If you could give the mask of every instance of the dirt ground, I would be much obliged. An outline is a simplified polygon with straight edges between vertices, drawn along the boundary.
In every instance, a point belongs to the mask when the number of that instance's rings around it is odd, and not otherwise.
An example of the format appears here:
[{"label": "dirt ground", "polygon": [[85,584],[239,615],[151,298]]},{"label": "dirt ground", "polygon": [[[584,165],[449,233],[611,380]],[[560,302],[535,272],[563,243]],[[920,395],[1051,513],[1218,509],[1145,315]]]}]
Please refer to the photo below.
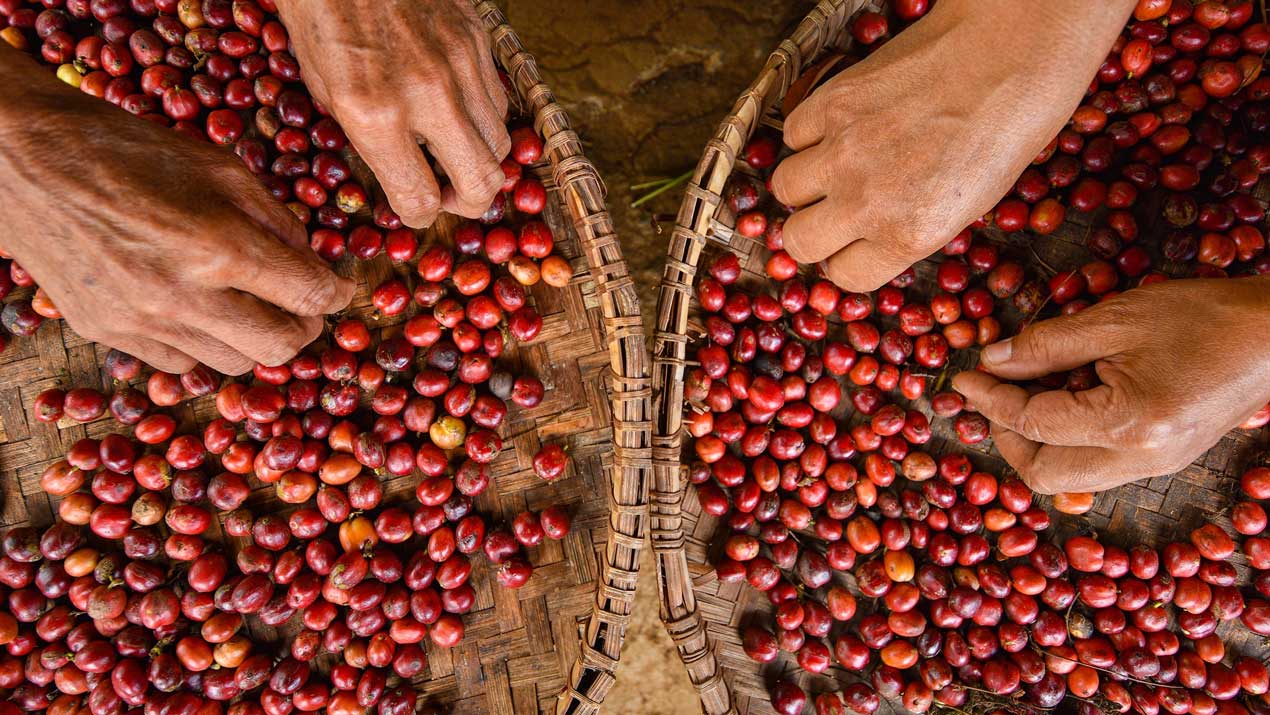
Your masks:
[{"label": "dirt ground", "polygon": [[[770,2],[741,0],[507,0],[507,14],[529,51],[537,57],[545,78],[569,112],[608,188],[608,203],[618,227],[627,260],[642,291],[647,326],[652,315],[667,237],[654,229],[654,217],[668,230],[682,194],[675,190],[638,209],[632,209],[632,184],[679,175],[694,167],[708,138],[740,92],[751,82],[770,51],[813,5],[805,0]],[[690,715],[701,712],[695,693],[659,619],[656,581],[651,558],[644,565],[634,619],[622,656],[617,685],[606,700],[604,711],[612,715]]]}]

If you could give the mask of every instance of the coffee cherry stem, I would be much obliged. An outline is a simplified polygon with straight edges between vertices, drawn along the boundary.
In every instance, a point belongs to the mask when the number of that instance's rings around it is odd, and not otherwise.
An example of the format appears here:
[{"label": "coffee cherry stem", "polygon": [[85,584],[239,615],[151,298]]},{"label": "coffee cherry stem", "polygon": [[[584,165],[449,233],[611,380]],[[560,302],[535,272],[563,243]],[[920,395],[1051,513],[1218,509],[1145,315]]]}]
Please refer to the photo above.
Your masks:
[{"label": "coffee cherry stem", "polygon": [[630,208],[637,208],[676,187],[687,182],[693,175],[695,168],[672,178],[631,186],[632,191],[655,186],[652,190],[640,196],[630,204]]},{"label": "coffee cherry stem", "polygon": [[[1152,687],[1172,689],[1185,689],[1184,686],[1168,683],[1156,682],[1138,679],[1129,675],[1094,665],[1049,651],[1033,644],[1032,648],[1041,655],[1075,663],[1099,672],[1118,677],[1128,681]],[[969,688],[969,686],[961,685],[961,687]]]}]

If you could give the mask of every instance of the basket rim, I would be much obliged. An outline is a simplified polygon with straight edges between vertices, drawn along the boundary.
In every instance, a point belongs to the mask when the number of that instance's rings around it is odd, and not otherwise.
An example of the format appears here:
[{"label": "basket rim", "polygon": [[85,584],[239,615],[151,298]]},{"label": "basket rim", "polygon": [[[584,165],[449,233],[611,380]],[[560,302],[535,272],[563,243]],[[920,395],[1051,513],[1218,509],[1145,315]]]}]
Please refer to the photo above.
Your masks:
[{"label": "basket rim", "polygon": [[609,533],[591,614],[580,632],[580,653],[569,674],[568,685],[558,696],[556,710],[559,715],[596,714],[613,683],[627,624],[632,611],[641,555],[647,529],[652,467],[651,454],[651,374],[638,296],[605,202],[606,190],[596,169],[584,153],[582,143],[563,108],[541,76],[535,60],[493,0],[472,0],[472,5],[491,38],[494,54],[532,113],[536,130],[545,140],[544,152],[563,202],[576,230],[602,312],[604,333],[609,353],[609,407],[613,428],[613,454],[609,486]]},{"label": "basket rim", "polygon": [[680,458],[683,440],[684,379],[687,365],[688,319],[693,299],[692,286],[702,251],[711,240],[727,242],[731,228],[716,218],[724,206],[723,193],[742,149],[805,68],[842,39],[848,19],[869,0],[821,0],[769,56],[762,70],[739,98],[707,144],[685,193],[668,246],[663,276],[659,286],[652,359],[654,407],[653,434],[652,543],[656,558],[662,619],[698,693],[705,715],[738,713],[731,690],[695,598],[693,578],[687,563],[681,504],[687,487]]}]

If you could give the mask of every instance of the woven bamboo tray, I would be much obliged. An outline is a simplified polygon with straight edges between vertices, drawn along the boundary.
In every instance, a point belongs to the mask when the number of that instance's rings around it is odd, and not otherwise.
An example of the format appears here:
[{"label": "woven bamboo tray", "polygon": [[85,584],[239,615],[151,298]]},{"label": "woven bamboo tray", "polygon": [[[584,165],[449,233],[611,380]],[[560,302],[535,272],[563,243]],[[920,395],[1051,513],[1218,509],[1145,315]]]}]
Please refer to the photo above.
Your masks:
[{"label": "woven bamboo tray", "polygon": [[[465,618],[466,638],[450,651],[426,642],[429,667],[415,682],[423,701],[453,713],[595,713],[610,689],[633,600],[645,531],[651,469],[649,364],[637,297],[605,206],[603,186],[567,116],[542,78],[535,62],[494,2],[475,2],[475,7],[490,33],[497,59],[513,81],[522,114],[532,117],[545,142],[544,161],[532,168],[551,196],[543,217],[555,233],[557,250],[574,267],[574,279],[565,290],[536,285],[530,292],[544,322],[542,334],[529,344],[510,346],[500,361],[519,373],[536,375],[547,387],[545,400],[532,410],[512,409],[502,430],[505,448],[491,467],[492,486],[476,500],[479,512],[499,523],[522,511],[561,503],[573,514],[574,528],[565,539],[529,550],[535,573],[526,586],[514,592],[497,587],[491,569],[479,562],[471,575],[477,603]],[[60,321],[47,321],[33,338],[17,340],[0,358],[0,527],[52,523],[57,503],[39,488],[43,469],[83,436],[99,437],[120,428],[110,417],[88,424],[42,424],[29,417],[30,401],[45,388],[89,385],[114,390],[101,367],[107,348],[84,341]],[[413,266],[394,266],[382,256],[368,263],[340,265],[341,272],[359,275],[359,289],[347,314],[364,319],[380,335],[398,334],[407,315],[388,318],[375,315],[369,291],[396,273],[409,282]],[[534,476],[530,460],[543,442],[568,444],[571,463],[565,477],[549,485]],[[185,434],[218,416],[211,396],[173,408]],[[385,502],[412,502],[417,476],[395,477],[385,483]],[[248,505],[256,514],[283,510],[270,485],[257,484]],[[447,240],[459,222],[445,218],[421,237],[421,244]]]},{"label": "woven bamboo tray", "polygon": [[[752,621],[770,625],[771,608],[764,596],[745,583],[725,584],[715,579],[716,536],[727,529],[712,516],[702,516],[694,488],[686,479],[686,461],[693,458],[683,427],[685,378],[689,357],[704,329],[693,291],[697,267],[725,248],[737,254],[743,267],[740,288],[756,295],[768,282],[764,266],[770,254],[762,243],[734,234],[735,219],[723,198],[731,176],[755,173],[739,156],[747,141],[762,127],[781,129],[780,103],[799,76],[825,54],[849,47],[848,20],[862,9],[885,10],[885,0],[822,0],[770,57],[756,80],[742,95],[709,142],[686,191],[670,241],[658,300],[653,352],[654,382],[652,540],[658,571],[662,617],[708,715],[774,713],[767,696],[775,680],[797,668],[788,656],[762,666],[743,653],[740,631]],[[1264,448],[1266,429],[1257,433],[1233,432],[1197,462],[1177,474],[1131,484],[1099,495],[1092,511],[1082,517],[1055,516],[1054,538],[1092,529],[1119,545],[1158,544],[1184,536],[1207,519],[1232,530],[1226,514],[1235,500],[1241,468]],[[1075,268],[1090,259],[1084,240],[1092,217],[1070,214],[1062,229],[1048,237],[984,230],[978,234],[999,245],[1002,255],[1035,267]],[[934,455],[954,451],[966,452],[978,468],[1000,474],[1009,468],[987,441],[973,448],[959,443],[948,420],[934,420],[934,438],[926,449]],[[1225,624],[1217,631],[1240,652],[1265,658],[1270,648],[1237,625]],[[815,679],[798,670],[800,683],[811,693],[841,689],[834,681],[844,672],[836,666]],[[917,280],[909,295],[934,295],[935,261],[916,265]],[[953,352],[950,372],[974,366],[977,356],[965,350]],[[1017,326],[1019,315],[1007,312],[1002,321],[1007,330]],[[1248,574],[1240,553],[1233,559],[1243,578]],[[1257,193],[1264,204],[1270,195],[1264,183]],[[931,414],[925,398],[913,406]],[[1147,236],[1155,227],[1143,224]]]}]

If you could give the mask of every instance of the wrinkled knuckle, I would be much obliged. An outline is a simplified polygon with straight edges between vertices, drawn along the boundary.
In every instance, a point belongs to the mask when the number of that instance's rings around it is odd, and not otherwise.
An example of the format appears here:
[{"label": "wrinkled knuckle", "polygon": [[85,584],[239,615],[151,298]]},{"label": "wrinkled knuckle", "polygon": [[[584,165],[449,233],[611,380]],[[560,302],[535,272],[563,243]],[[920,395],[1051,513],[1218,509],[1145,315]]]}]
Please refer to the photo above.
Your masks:
[{"label": "wrinkled knuckle", "polygon": [[1149,451],[1158,446],[1150,432],[1146,430],[1139,429],[1129,432],[1123,439],[1123,448],[1137,452],[1142,452]]},{"label": "wrinkled knuckle", "polygon": [[243,271],[245,267],[252,264],[248,256],[248,250],[241,240],[222,241],[218,250],[206,252],[191,271],[201,285],[208,287],[218,287],[226,285]]},{"label": "wrinkled knuckle", "polygon": [[1108,301],[1102,301],[1093,306],[1088,316],[1092,318],[1096,316],[1099,323],[1114,327],[1130,327],[1135,323],[1140,309],[1139,300],[1143,297],[1138,294],[1140,289],[1136,289],[1131,291],[1127,291]]},{"label": "wrinkled knuckle", "polygon": [[458,215],[468,219],[476,219],[483,215],[487,207],[485,205],[469,200],[467,200],[460,196],[458,202],[453,211]]},{"label": "wrinkled knuckle", "polygon": [[117,323],[124,328],[142,328],[156,319],[171,318],[179,312],[181,303],[174,303],[170,296],[158,291],[143,291],[131,302],[121,308],[118,313],[119,317]]},{"label": "wrinkled knuckle", "polygon": [[[785,237],[784,251],[799,264],[808,265],[814,263],[810,249],[805,243],[798,239],[791,241],[788,232]],[[832,275],[830,279],[837,280]]]},{"label": "wrinkled knuckle", "polygon": [[504,175],[501,169],[496,164],[491,171],[486,172],[482,178],[480,178],[476,186],[477,192],[472,198],[474,203],[484,205],[487,207],[501,188],[504,180]]},{"label": "wrinkled knuckle", "polygon": [[799,105],[785,120],[783,126],[784,132],[789,135],[798,136],[802,135],[807,128],[807,118],[809,114],[804,105]]},{"label": "wrinkled knuckle", "polygon": [[791,220],[786,222],[783,229],[783,250],[798,263],[811,263],[811,241],[816,232],[804,230],[805,217],[801,220]]},{"label": "wrinkled knuckle", "polygon": [[305,342],[300,337],[288,335],[279,340],[273,341],[259,352],[258,361],[265,366],[272,367],[284,364],[296,355],[303,349]]},{"label": "wrinkled knuckle", "polygon": [[430,72],[422,87],[422,91],[435,108],[449,117],[458,117],[463,109],[460,98],[461,94],[457,83],[447,66],[444,71],[438,71]]},{"label": "wrinkled knuckle", "polygon": [[1063,490],[1058,483],[1053,474],[1034,464],[1018,469],[1019,476],[1035,493],[1043,495],[1052,495]]},{"label": "wrinkled knuckle", "polygon": [[[501,81],[495,78],[496,86],[493,96],[494,108],[497,116],[501,119],[505,119],[508,113],[510,106],[510,98]],[[510,140],[508,137],[507,142],[508,147],[510,150]]]},{"label": "wrinkled knuckle", "polygon": [[242,356],[229,356],[220,360],[220,365],[213,368],[225,375],[236,376],[242,375],[252,370],[254,366],[254,362]]},{"label": "wrinkled knuckle", "polygon": [[867,276],[857,279],[851,279],[842,281],[841,286],[844,290],[859,293],[870,293],[879,289],[888,282],[889,279],[884,277],[872,277]]},{"label": "wrinkled knuckle", "polygon": [[833,279],[835,283],[845,290],[860,293],[867,293],[877,290],[891,280],[895,276],[888,276],[881,272],[874,270],[850,270],[839,272]]},{"label": "wrinkled knuckle", "polygon": [[1040,442],[1044,441],[1042,436],[1045,432],[1045,426],[1034,413],[1024,410],[1013,419],[1008,428],[1013,431],[1034,442]]},{"label": "wrinkled knuckle", "polygon": [[397,195],[390,198],[390,203],[396,212],[406,224],[416,228],[420,228],[430,225],[437,215],[440,209],[440,199],[434,192],[425,192],[417,191],[404,195]]},{"label": "wrinkled knuckle", "polygon": [[785,163],[781,162],[776,168],[771,176],[770,183],[772,193],[777,200],[786,205],[791,205],[792,199],[789,193],[790,188],[788,184],[790,180],[789,176],[790,170]]},{"label": "wrinkled knuckle", "polygon": [[[337,288],[334,280],[320,280],[309,282],[304,292],[298,296],[295,302],[295,310],[298,315],[311,316],[323,315],[336,298]],[[298,332],[298,327],[293,326],[288,330],[288,334]]]},{"label": "wrinkled knuckle", "polygon": [[1050,362],[1056,352],[1060,350],[1059,344],[1063,342],[1066,332],[1049,321],[1042,321],[1031,325],[1019,335],[1015,342],[1015,350],[1020,353],[1017,357],[1033,361]]},{"label": "wrinkled knuckle", "polygon": [[184,373],[192,369],[198,364],[196,360],[178,352],[173,351],[139,349],[136,357],[147,365],[157,370],[174,374]]},{"label": "wrinkled knuckle", "polygon": [[331,109],[349,114],[349,118],[342,123],[358,120],[367,116],[365,111],[380,105],[381,98],[377,83],[370,81],[357,81],[341,82],[341,90],[332,100],[333,104]]},{"label": "wrinkled knuckle", "polygon": [[[507,131],[501,127],[496,129],[496,133],[494,137],[492,150],[497,161],[501,161],[509,155],[511,148],[511,142],[510,137]],[[506,102],[503,102],[504,106],[499,112],[504,114],[506,110]],[[502,179],[500,177],[499,182],[499,188],[501,188]],[[501,168],[499,174],[501,175]]]},{"label": "wrinkled knuckle", "polygon": [[160,370],[175,374],[185,373],[193,369],[199,363],[192,358],[182,355],[171,355],[173,356],[155,357],[152,361],[147,359],[143,356],[138,356],[142,361]]},{"label": "wrinkled knuckle", "polygon": [[1128,448],[1139,451],[1152,452],[1165,449],[1175,444],[1181,436],[1176,434],[1170,423],[1165,419],[1157,419],[1137,425],[1128,432],[1127,436]]},{"label": "wrinkled knuckle", "polygon": [[363,90],[352,96],[343,98],[335,109],[336,116],[341,117],[341,123],[349,132],[355,143],[357,137],[375,136],[401,124],[403,116],[401,109],[393,102],[384,102],[383,98]]}]

